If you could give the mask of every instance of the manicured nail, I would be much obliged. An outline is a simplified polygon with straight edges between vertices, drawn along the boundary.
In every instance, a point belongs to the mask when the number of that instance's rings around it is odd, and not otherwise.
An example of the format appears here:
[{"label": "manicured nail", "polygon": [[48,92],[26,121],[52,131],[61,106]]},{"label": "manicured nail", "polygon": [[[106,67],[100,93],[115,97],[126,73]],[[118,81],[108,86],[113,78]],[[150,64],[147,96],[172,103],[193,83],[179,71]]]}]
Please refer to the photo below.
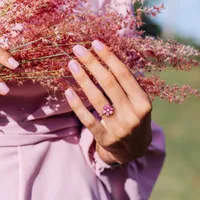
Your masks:
[{"label": "manicured nail", "polygon": [[74,53],[78,55],[79,56],[84,56],[86,54],[86,50],[83,46],[79,45],[77,45],[73,47],[73,49]]},{"label": "manicured nail", "polygon": [[102,44],[100,41],[96,40],[92,42],[92,45],[94,49],[98,51],[102,51],[104,48],[103,42]]},{"label": "manicured nail", "polygon": [[4,82],[0,82],[0,92],[2,95],[6,95],[10,90]]},{"label": "manicured nail", "polygon": [[19,63],[12,57],[11,56],[8,60],[8,62],[11,68],[14,69],[18,67],[19,65]]},{"label": "manicured nail", "polygon": [[68,65],[70,69],[73,73],[77,74],[80,70],[79,64],[75,61],[73,60],[71,60]]},{"label": "manicured nail", "polygon": [[67,89],[65,92],[65,95],[68,101],[71,101],[75,99],[75,96],[72,90],[71,89]]}]

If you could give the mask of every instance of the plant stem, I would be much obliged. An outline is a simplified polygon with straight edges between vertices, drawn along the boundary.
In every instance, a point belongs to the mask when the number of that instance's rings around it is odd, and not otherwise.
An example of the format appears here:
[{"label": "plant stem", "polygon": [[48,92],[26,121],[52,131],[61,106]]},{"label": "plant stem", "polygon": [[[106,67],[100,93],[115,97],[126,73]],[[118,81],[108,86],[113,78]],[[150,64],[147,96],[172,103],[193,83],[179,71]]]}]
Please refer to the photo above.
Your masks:
[{"label": "plant stem", "polygon": [[[78,42],[74,43],[62,44],[57,45],[61,47],[63,46],[67,46],[79,44],[88,44],[92,43],[89,41],[87,42]],[[35,50],[41,48],[41,47],[37,47],[33,48],[31,47],[29,48],[23,49],[16,51],[18,52],[33,49],[31,50]],[[55,45],[50,45],[42,47],[43,49],[44,47],[47,48],[53,47]]]},{"label": "plant stem", "polygon": [[[40,76],[38,77],[15,77],[18,79],[32,79],[35,78],[33,79],[47,78],[55,78],[55,76]],[[60,76],[62,77],[58,77],[61,78],[71,78],[74,76]],[[9,80],[9,77],[4,77],[4,80]]]},{"label": "plant stem", "polygon": [[61,54],[56,54],[48,56],[39,57],[37,58],[24,60],[20,61],[20,63],[24,63],[36,60],[41,60],[55,57],[65,56],[67,54],[65,53]]},{"label": "plant stem", "polygon": [[39,41],[44,38],[39,38],[39,39],[26,43],[17,47],[13,49],[9,50],[9,52],[15,51],[19,49],[34,43]]}]

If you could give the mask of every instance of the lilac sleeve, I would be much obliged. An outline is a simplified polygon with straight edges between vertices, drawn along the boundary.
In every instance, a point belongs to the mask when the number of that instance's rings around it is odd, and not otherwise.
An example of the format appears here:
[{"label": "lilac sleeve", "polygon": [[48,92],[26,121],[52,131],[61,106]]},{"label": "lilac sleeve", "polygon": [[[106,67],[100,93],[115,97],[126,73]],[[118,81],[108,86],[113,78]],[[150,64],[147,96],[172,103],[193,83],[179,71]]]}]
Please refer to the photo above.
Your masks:
[{"label": "lilac sleeve", "polygon": [[165,143],[165,137],[163,131],[158,125],[153,122],[151,124],[152,130],[152,134],[153,138],[151,143],[145,156],[138,159],[132,163],[136,167],[137,171],[136,177],[139,188],[140,194],[142,198],[143,199],[147,199],[150,195],[158,177],[163,165],[166,154]]},{"label": "lilac sleeve", "polygon": [[[131,200],[133,199],[144,200],[148,199],[150,195],[162,168],[165,157],[165,139],[163,131],[159,126],[152,122],[151,126],[153,138],[151,143],[145,156],[137,159],[123,166],[119,167],[112,168],[112,166],[108,165],[103,161],[100,158],[94,148],[95,141],[91,133],[87,128],[83,127],[81,133],[80,145],[84,155],[88,163],[93,169],[96,174],[104,184],[108,190],[112,191],[113,198],[117,200]],[[94,116],[99,119],[97,112],[93,111]]]}]

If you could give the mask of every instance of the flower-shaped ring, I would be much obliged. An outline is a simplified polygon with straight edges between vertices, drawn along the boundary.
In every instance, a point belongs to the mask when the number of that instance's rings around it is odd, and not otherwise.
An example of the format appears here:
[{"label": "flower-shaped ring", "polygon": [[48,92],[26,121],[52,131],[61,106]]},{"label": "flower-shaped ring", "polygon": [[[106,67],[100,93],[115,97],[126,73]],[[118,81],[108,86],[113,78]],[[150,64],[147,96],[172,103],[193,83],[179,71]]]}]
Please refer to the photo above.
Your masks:
[{"label": "flower-shaped ring", "polygon": [[107,117],[113,114],[114,114],[114,107],[113,106],[108,104],[109,105],[105,105],[103,108],[103,110],[102,114],[98,115],[101,117],[104,115],[108,116]]}]

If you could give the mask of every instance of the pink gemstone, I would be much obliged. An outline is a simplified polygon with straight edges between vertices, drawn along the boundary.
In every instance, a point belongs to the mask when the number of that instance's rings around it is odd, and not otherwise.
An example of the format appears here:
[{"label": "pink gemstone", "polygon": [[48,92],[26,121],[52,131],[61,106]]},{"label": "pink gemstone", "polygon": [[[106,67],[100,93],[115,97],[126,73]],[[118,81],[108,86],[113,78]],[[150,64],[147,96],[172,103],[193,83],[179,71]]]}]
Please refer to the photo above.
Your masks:
[{"label": "pink gemstone", "polygon": [[106,105],[103,107],[104,109],[102,114],[105,114],[107,116],[112,115],[114,112],[114,107],[113,106],[108,104],[109,105]]}]

